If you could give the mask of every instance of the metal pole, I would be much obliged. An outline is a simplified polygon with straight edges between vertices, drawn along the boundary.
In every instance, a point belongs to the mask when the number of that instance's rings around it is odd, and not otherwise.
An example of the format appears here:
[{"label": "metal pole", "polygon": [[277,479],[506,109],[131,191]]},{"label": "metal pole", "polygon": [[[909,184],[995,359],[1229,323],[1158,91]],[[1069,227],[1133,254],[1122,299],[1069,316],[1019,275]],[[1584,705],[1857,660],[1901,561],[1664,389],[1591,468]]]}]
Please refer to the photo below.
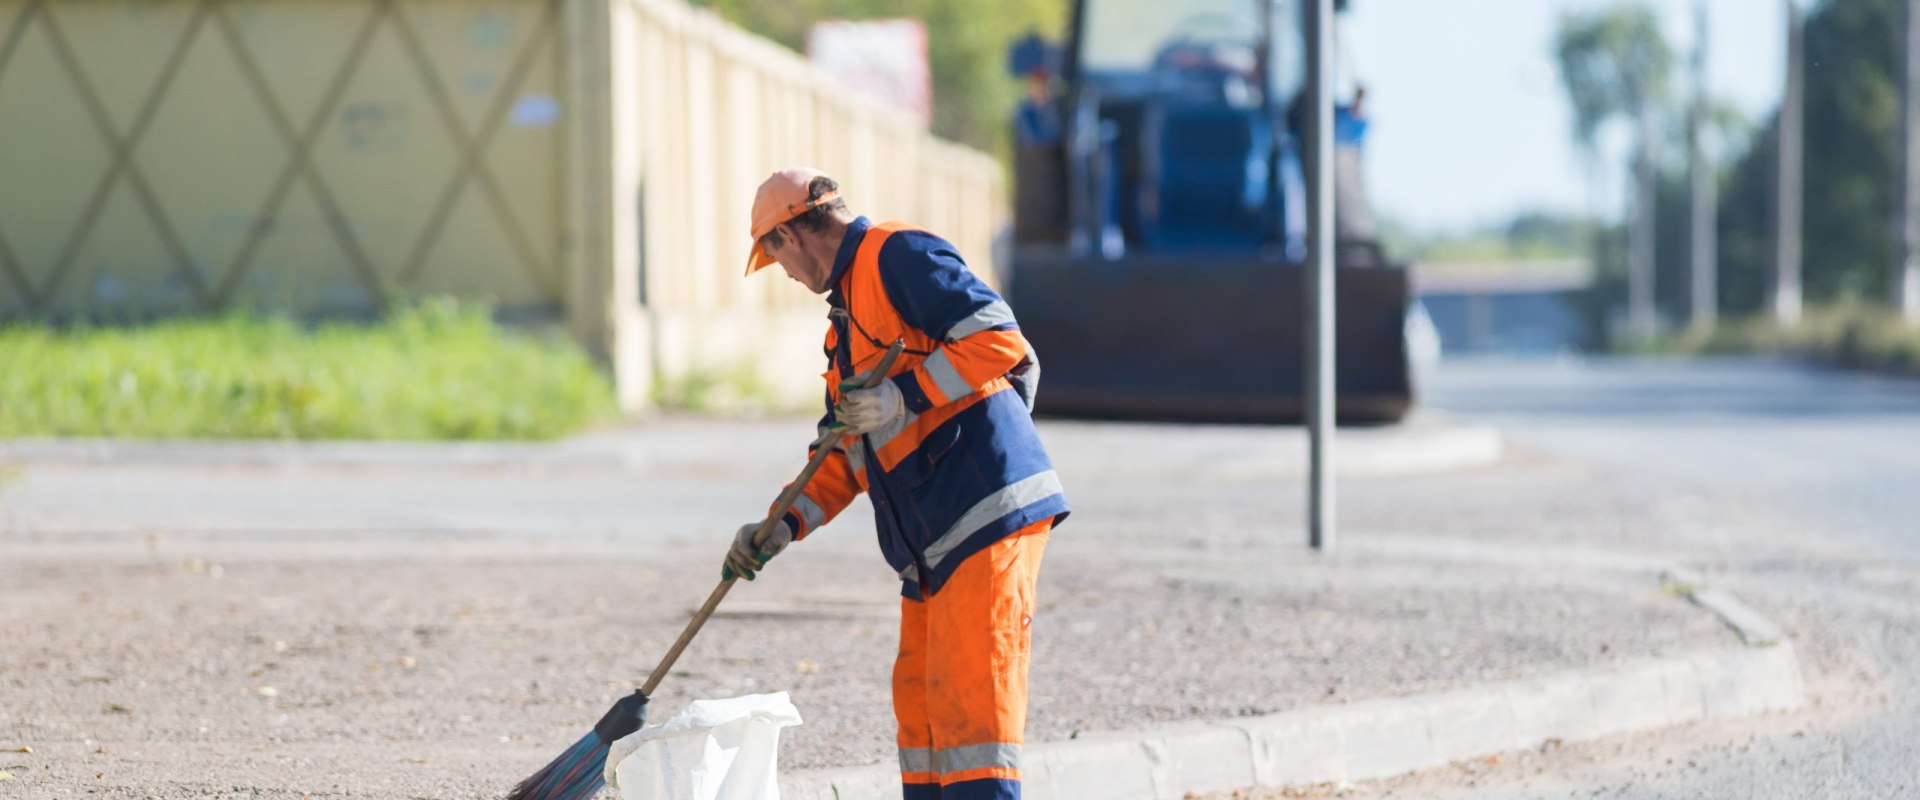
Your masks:
[{"label": "metal pole", "polygon": [[1896,312],[1913,324],[1920,324],[1920,0],[1906,0],[1898,36],[1902,111],[1900,119],[1900,138],[1896,157],[1900,159],[1895,196],[1894,238],[1896,253],[1890,290]]},{"label": "metal pole", "polygon": [[1309,543],[1317,551],[1332,552],[1335,542],[1334,490],[1332,476],[1334,457],[1333,426],[1335,415],[1334,184],[1332,79],[1334,65],[1333,0],[1308,0],[1306,17],[1309,107],[1309,129],[1305,132],[1308,155],[1308,236],[1306,340],[1308,353],[1306,407],[1310,449],[1308,514]]},{"label": "metal pole", "polygon": [[1691,273],[1691,326],[1697,334],[1713,330],[1717,320],[1717,291],[1716,170],[1706,154],[1704,141],[1710,100],[1707,75],[1707,59],[1709,30],[1706,0],[1696,0],[1696,39],[1692,68],[1694,83],[1692,112],[1689,130],[1690,197],[1691,203],[1690,225],[1691,231],[1690,263]]},{"label": "metal pole", "polygon": [[1785,0],[1788,19],[1786,83],[1778,117],[1778,155],[1776,175],[1775,266],[1773,305],[1775,320],[1784,325],[1797,324],[1802,313],[1801,252],[1801,207],[1804,104],[1804,20],[1797,0]]},{"label": "metal pole", "polygon": [[1649,341],[1656,335],[1654,282],[1656,250],[1655,234],[1657,193],[1654,154],[1659,134],[1657,113],[1649,96],[1650,88],[1643,82],[1639,89],[1643,98],[1638,115],[1639,136],[1633,161],[1633,213],[1629,237],[1629,326],[1631,338],[1637,343]]}]

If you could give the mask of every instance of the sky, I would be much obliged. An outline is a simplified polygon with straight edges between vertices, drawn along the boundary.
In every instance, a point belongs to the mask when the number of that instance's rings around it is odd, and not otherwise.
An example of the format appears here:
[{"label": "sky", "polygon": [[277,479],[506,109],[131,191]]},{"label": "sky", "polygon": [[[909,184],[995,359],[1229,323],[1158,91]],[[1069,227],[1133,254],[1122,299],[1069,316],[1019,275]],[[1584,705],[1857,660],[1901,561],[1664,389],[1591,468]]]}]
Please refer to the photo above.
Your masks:
[{"label": "sky", "polygon": [[[1367,86],[1370,125],[1365,166],[1370,194],[1379,213],[1430,234],[1501,222],[1526,210],[1582,212],[1590,203],[1584,168],[1572,140],[1571,114],[1552,61],[1552,40],[1561,14],[1605,6],[1610,0],[1355,0],[1342,25],[1343,66]],[[1784,75],[1785,0],[1705,0],[1709,17],[1709,88],[1755,121],[1763,120],[1777,104]],[[1694,41],[1694,0],[1645,0],[1661,15],[1663,30],[1686,64]],[[1620,183],[1629,137],[1624,127],[1602,133],[1609,174],[1600,191],[1604,213],[1617,218],[1623,203]],[[1692,78],[1682,71],[1675,79],[1690,87]]]}]

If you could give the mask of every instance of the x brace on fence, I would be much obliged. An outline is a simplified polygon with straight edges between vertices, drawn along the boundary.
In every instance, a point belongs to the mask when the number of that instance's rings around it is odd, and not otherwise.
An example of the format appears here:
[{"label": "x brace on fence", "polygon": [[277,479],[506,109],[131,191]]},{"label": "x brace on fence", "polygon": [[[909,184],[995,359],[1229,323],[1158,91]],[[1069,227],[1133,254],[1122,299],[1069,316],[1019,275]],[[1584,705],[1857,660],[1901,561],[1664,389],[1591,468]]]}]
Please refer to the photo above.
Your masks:
[{"label": "x brace on fence", "polygon": [[[534,29],[513,59],[507,77],[490,100],[476,133],[464,125],[444,80],[428,56],[420,36],[396,0],[375,0],[307,123],[297,129],[292,115],[271,89],[258,60],[229,14],[230,0],[200,0],[131,125],[124,133],[118,130],[65,35],[61,31],[46,0],[29,0],[0,44],[1,75],[36,17],[111,152],[110,166],[89,198],[79,223],[68,238],[43,285],[36,288],[8,241],[0,234],[0,273],[17,286],[31,314],[45,313],[98,222],[116,181],[125,177],[175,265],[205,307],[220,308],[230,304],[296,181],[303,177],[340,250],[377,307],[387,308],[392,294],[351,225],[349,216],[313,160],[313,150],[332,118],[382,22],[390,23],[458,151],[458,162],[399,269],[397,282],[406,286],[417,280],[468,180],[476,180],[522,267],[552,296],[560,294],[557,279],[541,269],[536,249],[485,157],[533,63],[545,49],[558,14],[558,0],[543,0]],[[213,285],[201,274],[133,156],[146,134],[204,25],[213,20],[251,90],[289,154],[240,246]],[[91,309],[90,294],[81,307]]]},{"label": "x brace on fence", "polygon": [[459,143],[462,153],[461,165],[456,168],[401,272],[402,280],[408,284],[416,280],[430,249],[436,241],[469,174],[477,177],[505,230],[521,264],[530,271],[535,281],[556,296],[561,291],[550,275],[537,269],[533,251],[492,171],[483,159],[484,152],[509,110],[514,97],[557,14],[557,0],[548,0],[537,27],[511,66],[508,77],[483,119],[478,136],[470,135],[462,124],[444,81],[432,67],[417,33],[402,15],[395,14],[394,21],[409,54],[413,59],[446,126]]},{"label": "x brace on fence", "polygon": [[304,173],[309,189],[338,245],[376,306],[384,311],[390,304],[390,295],[379,274],[352,231],[349,221],[320,172],[312,166],[311,151],[337,107],[382,18],[391,11],[391,3],[377,2],[372,7],[339,66],[334,71],[321,100],[303,131],[296,133],[289,114],[274,96],[252,51],[248,49],[223,5],[217,12],[222,29],[248,83],[271,118],[277,133],[291,145],[290,157],[275,182],[266,203],[216,289],[216,300],[223,306],[230,301],[255,252],[263,242],[296,178]]},{"label": "x brace on fence", "polygon": [[109,166],[91,195],[80,222],[57,257],[44,285],[37,290],[43,304],[53,299],[103,211],[115,182],[124,175],[178,272],[184,276],[203,305],[212,300],[206,280],[200,275],[142,172],[133,160],[133,151],[145,135],[207,15],[211,0],[198,2],[178,44],[168,56],[154,86],[126,133],[119,132],[93,84],[88,80],[70,44],[53,17],[45,10],[46,0],[34,0],[23,15],[38,9],[41,26],[100,135],[107,140],[111,153]]},{"label": "x brace on fence", "polygon": [[[4,232],[0,230],[0,269],[15,286],[30,313],[36,313],[39,304],[32,283],[23,270],[14,252],[4,236]],[[27,25],[32,16],[33,6],[29,6],[21,10],[10,28],[4,41],[0,43],[0,74],[4,74],[8,63],[19,44],[23,40]]]}]

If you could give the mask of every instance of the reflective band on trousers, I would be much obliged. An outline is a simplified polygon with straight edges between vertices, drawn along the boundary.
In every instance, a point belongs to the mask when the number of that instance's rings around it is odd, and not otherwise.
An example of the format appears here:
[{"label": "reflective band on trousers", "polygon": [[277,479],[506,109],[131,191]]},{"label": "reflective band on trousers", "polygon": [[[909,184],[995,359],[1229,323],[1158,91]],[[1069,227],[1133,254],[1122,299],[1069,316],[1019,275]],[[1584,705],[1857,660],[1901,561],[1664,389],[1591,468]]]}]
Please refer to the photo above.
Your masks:
[{"label": "reflective band on trousers", "polygon": [[943,338],[949,342],[957,341],[975,333],[1015,322],[1014,316],[1009,306],[1003,301],[997,300],[981,308],[968,317],[957,322],[949,328]]},{"label": "reflective band on trousers", "polygon": [[943,775],[972,769],[995,768],[1019,769],[1022,746],[1018,744],[1000,743],[988,743],[933,750],[929,748],[910,748],[900,750],[900,764],[902,773],[931,773]]},{"label": "reflective band on trousers", "polygon": [[957,548],[972,534],[1010,513],[1053,495],[1063,493],[1064,489],[1055,471],[1049,470],[1028,477],[1002,488],[979,501],[964,514],[925,551],[925,562],[930,567],[938,567],[945,556]]},{"label": "reflective band on trousers", "polygon": [[939,349],[924,360],[923,364],[936,387],[950,401],[972,394],[973,389],[959,373],[951,361],[945,349]]}]

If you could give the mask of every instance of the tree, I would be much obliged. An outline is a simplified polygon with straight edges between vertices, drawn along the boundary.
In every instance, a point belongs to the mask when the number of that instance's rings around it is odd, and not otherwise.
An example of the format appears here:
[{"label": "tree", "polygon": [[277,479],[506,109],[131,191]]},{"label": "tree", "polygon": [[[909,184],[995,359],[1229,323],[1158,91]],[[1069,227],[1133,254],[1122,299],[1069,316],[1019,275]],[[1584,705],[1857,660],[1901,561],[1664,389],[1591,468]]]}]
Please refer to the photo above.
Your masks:
[{"label": "tree", "polygon": [[1007,121],[1019,97],[1020,84],[1005,72],[1005,51],[1014,40],[1032,30],[1055,36],[1065,25],[1068,5],[1060,0],[693,0],[695,5],[711,7],[730,22],[801,52],[813,23],[829,19],[917,18],[926,26],[934,106],[932,129],[939,136],[1003,154],[1009,134]]},{"label": "tree", "polygon": [[[1817,4],[1806,18],[1805,37],[1805,197],[1817,199],[1804,207],[1803,289],[1809,303],[1830,302],[1847,296],[1886,303],[1895,255],[1891,220],[1898,163],[1899,85],[1896,76],[1899,9],[1905,0],[1852,0]],[[1771,282],[1772,190],[1777,148],[1777,124],[1764,123],[1726,181],[1720,204],[1720,296],[1727,309],[1754,313],[1764,308]]]},{"label": "tree", "polygon": [[1715,215],[1717,177],[1707,155],[1704,141],[1713,101],[1708,88],[1707,60],[1709,37],[1709,19],[1705,0],[1695,0],[1695,39],[1689,71],[1693,80],[1693,95],[1687,116],[1686,147],[1688,153],[1689,201],[1689,227],[1688,270],[1691,274],[1689,328],[1697,333],[1712,330],[1717,316],[1717,290],[1714,283]]},{"label": "tree", "polygon": [[1590,172],[1597,175],[1600,161],[1597,138],[1608,123],[1621,119],[1634,124],[1636,141],[1632,163],[1634,198],[1628,264],[1629,328],[1633,338],[1647,338],[1654,334],[1654,235],[1657,187],[1656,147],[1661,138],[1661,118],[1674,56],[1651,9],[1641,4],[1623,4],[1587,13],[1575,13],[1562,18],[1555,49],[1561,79],[1574,112],[1576,143],[1588,160]]}]

